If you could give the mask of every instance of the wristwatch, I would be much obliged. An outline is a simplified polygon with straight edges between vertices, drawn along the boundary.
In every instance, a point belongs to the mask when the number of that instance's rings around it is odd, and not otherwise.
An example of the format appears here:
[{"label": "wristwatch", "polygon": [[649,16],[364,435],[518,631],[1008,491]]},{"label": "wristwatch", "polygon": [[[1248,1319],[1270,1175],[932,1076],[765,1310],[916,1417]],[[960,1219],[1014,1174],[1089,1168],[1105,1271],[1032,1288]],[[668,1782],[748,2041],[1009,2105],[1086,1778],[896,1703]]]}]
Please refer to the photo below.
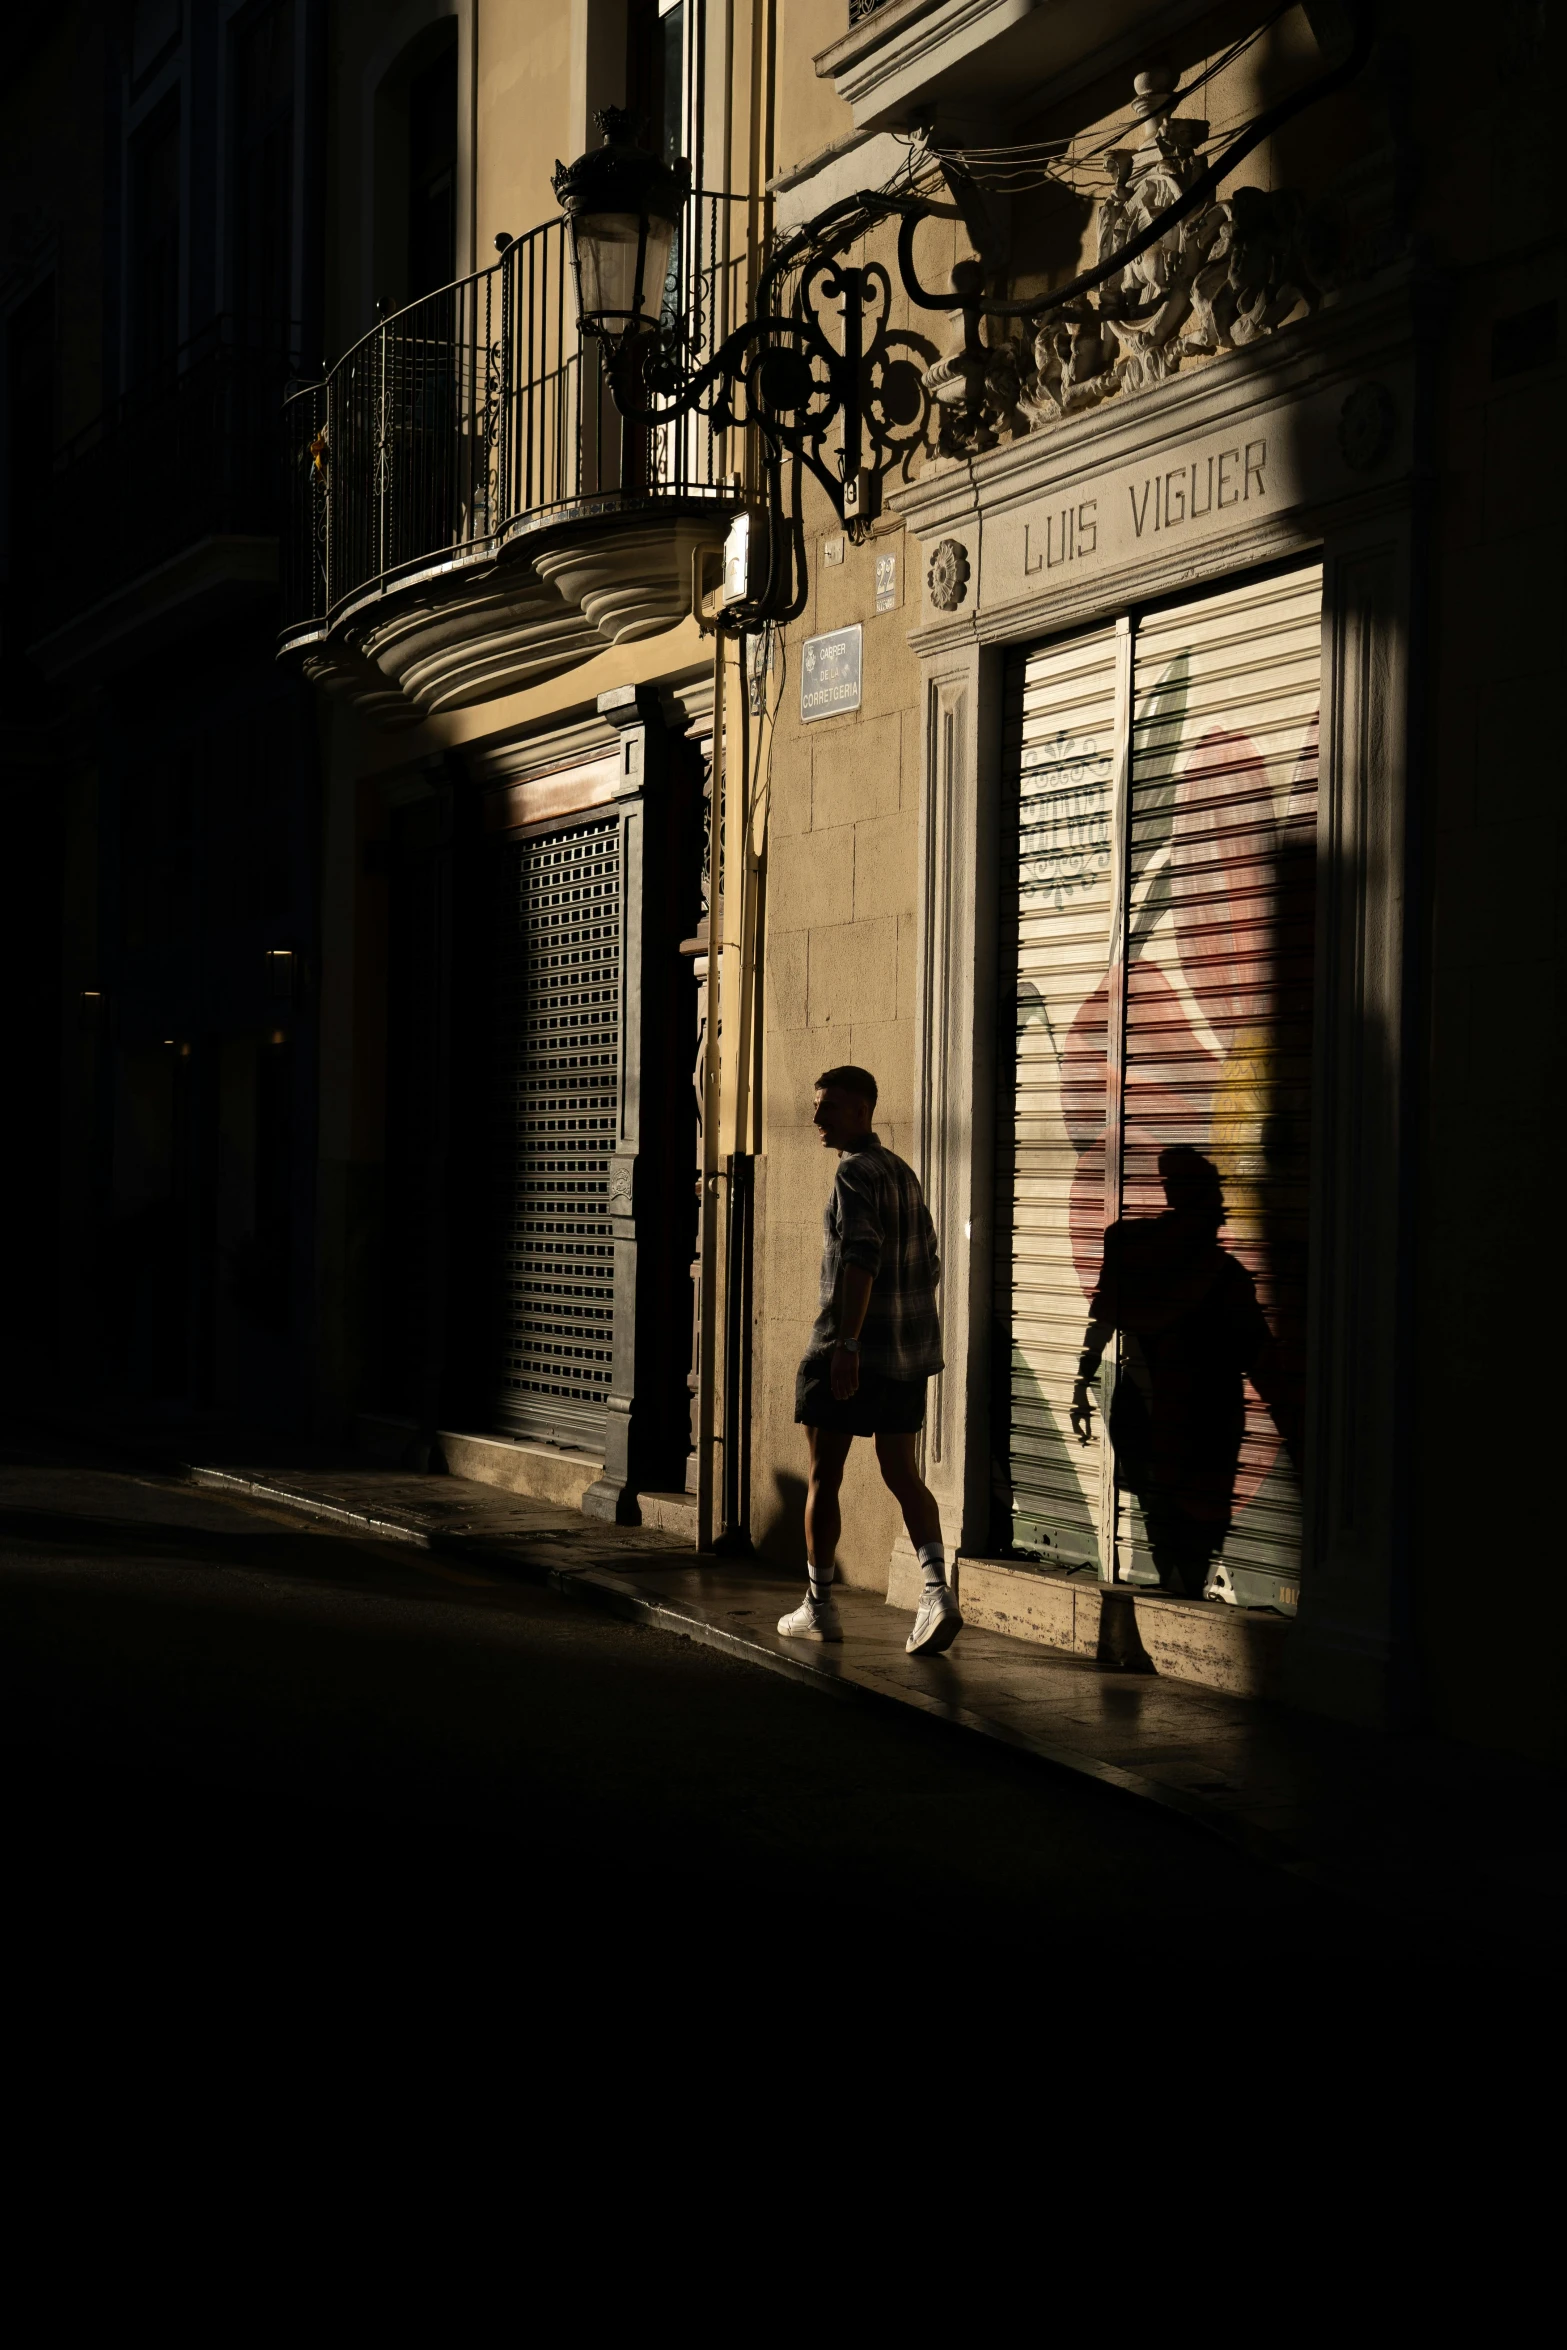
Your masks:
[{"label": "wristwatch", "polygon": [[858,1354],[860,1350],[860,1340],[852,1338],[840,1338],[837,1343],[840,1348],[853,1354]]}]

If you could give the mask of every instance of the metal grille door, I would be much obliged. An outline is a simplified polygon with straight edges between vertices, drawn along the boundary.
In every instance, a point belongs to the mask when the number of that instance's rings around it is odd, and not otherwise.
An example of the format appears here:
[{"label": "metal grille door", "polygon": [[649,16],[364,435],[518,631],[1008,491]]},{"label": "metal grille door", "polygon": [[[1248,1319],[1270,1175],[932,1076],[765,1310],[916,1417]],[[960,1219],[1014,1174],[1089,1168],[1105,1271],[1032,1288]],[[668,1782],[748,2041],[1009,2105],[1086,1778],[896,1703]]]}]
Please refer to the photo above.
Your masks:
[{"label": "metal grille door", "polygon": [[[998,1266],[1012,1340],[1009,1480],[1015,1545],[1049,1563],[1095,1563],[1125,1579],[1290,1609],[1297,1595],[1301,1537],[1298,1471],[1304,1404],[1321,570],[1311,566],[1193,599],[1031,654],[1013,677],[1008,751],[1016,781],[1015,1005],[1010,1118],[1000,1135],[998,1216],[1012,1239]],[[1105,1345],[1087,1445],[1071,1427],[1073,1382],[1092,1320]]]},{"label": "metal grille door", "polygon": [[502,853],[493,972],[498,1044],[496,1158],[500,1197],[504,1299],[496,1412],[507,1431],[598,1449],[613,1370],[614,1248],[609,1212],[609,1163],[617,1132],[621,1039],[621,880],[619,819],[612,818],[508,845]]}]

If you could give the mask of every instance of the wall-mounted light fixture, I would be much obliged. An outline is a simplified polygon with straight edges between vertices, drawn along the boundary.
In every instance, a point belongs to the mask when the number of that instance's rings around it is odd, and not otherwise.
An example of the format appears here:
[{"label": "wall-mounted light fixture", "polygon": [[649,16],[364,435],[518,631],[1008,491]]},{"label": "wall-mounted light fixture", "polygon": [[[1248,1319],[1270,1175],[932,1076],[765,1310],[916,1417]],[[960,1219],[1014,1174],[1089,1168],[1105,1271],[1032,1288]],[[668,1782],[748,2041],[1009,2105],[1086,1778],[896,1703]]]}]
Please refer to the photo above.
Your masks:
[{"label": "wall-mounted light fixture", "polygon": [[578,292],[578,325],[616,350],[629,337],[659,329],[678,220],[691,192],[689,163],[682,159],[670,165],[632,143],[632,115],[612,106],[594,115],[605,141],[568,167],[557,162],[552,182],[568,221],[570,247]]},{"label": "wall-mounted light fixture", "polygon": [[267,998],[275,1003],[292,1001],[295,985],[296,956],[291,948],[267,948],[264,952],[264,962]]},{"label": "wall-mounted light fixture", "polygon": [[[699,412],[718,430],[755,431],[766,490],[726,554],[724,589],[709,602],[709,615],[727,628],[751,631],[798,615],[808,594],[799,479],[804,468],[816,475],[851,536],[862,538],[874,516],[880,470],[923,435],[931,398],[978,421],[983,417],[987,355],[981,319],[1069,320],[1088,294],[1109,285],[1216,196],[1222,180],[1282,124],[1358,75],[1370,54],[1375,14],[1370,0],[1347,0],[1348,45],[1336,64],[1250,119],[1165,205],[1067,284],[1011,302],[987,290],[997,273],[985,255],[985,206],[960,154],[932,155],[957,202],[939,203],[906,187],[858,190],[775,242],[756,280],[752,314],[701,361],[689,347],[684,321],[666,327],[659,316],[661,290],[691,173],[632,146],[623,109],[598,115],[606,145],[555,172],[555,186],[568,219],[579,290],[579,328],[605,342],[615,403],[627,421],[655,429]],[[953,347],[935,366],[916,366],[914,338],[888,328],[891,278],[879,261],[860,267],[841,258],[849,246],[890,217],[900,219],[896,264],[903,291],[915,308],[947,313],[955,331]],[[957,263],[948,289],[933,293],[919,281],[912,248],[918,223],[927,218],[963,219],[982,257]],[[792,495],[784,494],[782,458],[794,457]],[[824,331],[823,310],[835,312],[835,337]],[[829,462],[827,435],[836,426],[840,437]]]}]

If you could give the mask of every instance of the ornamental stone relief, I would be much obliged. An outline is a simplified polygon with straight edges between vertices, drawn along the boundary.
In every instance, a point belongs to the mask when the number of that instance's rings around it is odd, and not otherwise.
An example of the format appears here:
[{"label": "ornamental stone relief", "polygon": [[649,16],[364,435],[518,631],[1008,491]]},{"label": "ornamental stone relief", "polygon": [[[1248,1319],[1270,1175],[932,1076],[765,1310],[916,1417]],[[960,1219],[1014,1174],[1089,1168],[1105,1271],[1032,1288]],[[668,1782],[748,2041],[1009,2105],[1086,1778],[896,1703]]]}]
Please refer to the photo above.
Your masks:
[{"label": "ornamental stone relief", "polygon": [[965,600],[970,576],[970,566],[967,549],[957,540],[943,538],[934,549],[927,571],[927,583],[932,603],[942,611],[956,611]]},{"label": "ornamental stone relief", "polygon": [[[953,346],[923,377],[940,412],[942,453],[968,454],[1158,383],[1188,363],[1247,346],[1317,307],[1335,242],[1331,222],[1295,191],[1241,187],[1199,205],[1142,253],[1080,300],[1041,315],[1024,341],[985,342],[981,268],[962,262],[954,273]],[[1173,114],[1172,78],[1161,71],[1136,76],[1134,110],[1145,131],[1140,143],[1107,153],[1112,189],[1095,207],[1095,262],[1106,262],[1192,188],[1203,172],[1207,121]]]}]

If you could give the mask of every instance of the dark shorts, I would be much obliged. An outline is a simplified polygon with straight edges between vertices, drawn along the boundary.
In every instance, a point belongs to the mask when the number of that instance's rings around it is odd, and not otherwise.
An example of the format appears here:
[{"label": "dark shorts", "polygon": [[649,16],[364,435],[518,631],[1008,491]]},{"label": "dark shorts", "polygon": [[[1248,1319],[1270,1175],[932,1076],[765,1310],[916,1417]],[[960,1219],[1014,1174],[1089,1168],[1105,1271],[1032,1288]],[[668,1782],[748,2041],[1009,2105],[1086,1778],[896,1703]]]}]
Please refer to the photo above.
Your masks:
[{"label": "dark shorts", "polygon": [[917,1433],[924,1424],[928,1380],[901,1381],[888,1378],[862,1366],[857,1393],[846,1401],[835,1400],[831,1387],[831,1355],[809,1353],[801,1362],[797,1376],[795,1421],[806,1426],[866,1437],[882,1433]]}]

